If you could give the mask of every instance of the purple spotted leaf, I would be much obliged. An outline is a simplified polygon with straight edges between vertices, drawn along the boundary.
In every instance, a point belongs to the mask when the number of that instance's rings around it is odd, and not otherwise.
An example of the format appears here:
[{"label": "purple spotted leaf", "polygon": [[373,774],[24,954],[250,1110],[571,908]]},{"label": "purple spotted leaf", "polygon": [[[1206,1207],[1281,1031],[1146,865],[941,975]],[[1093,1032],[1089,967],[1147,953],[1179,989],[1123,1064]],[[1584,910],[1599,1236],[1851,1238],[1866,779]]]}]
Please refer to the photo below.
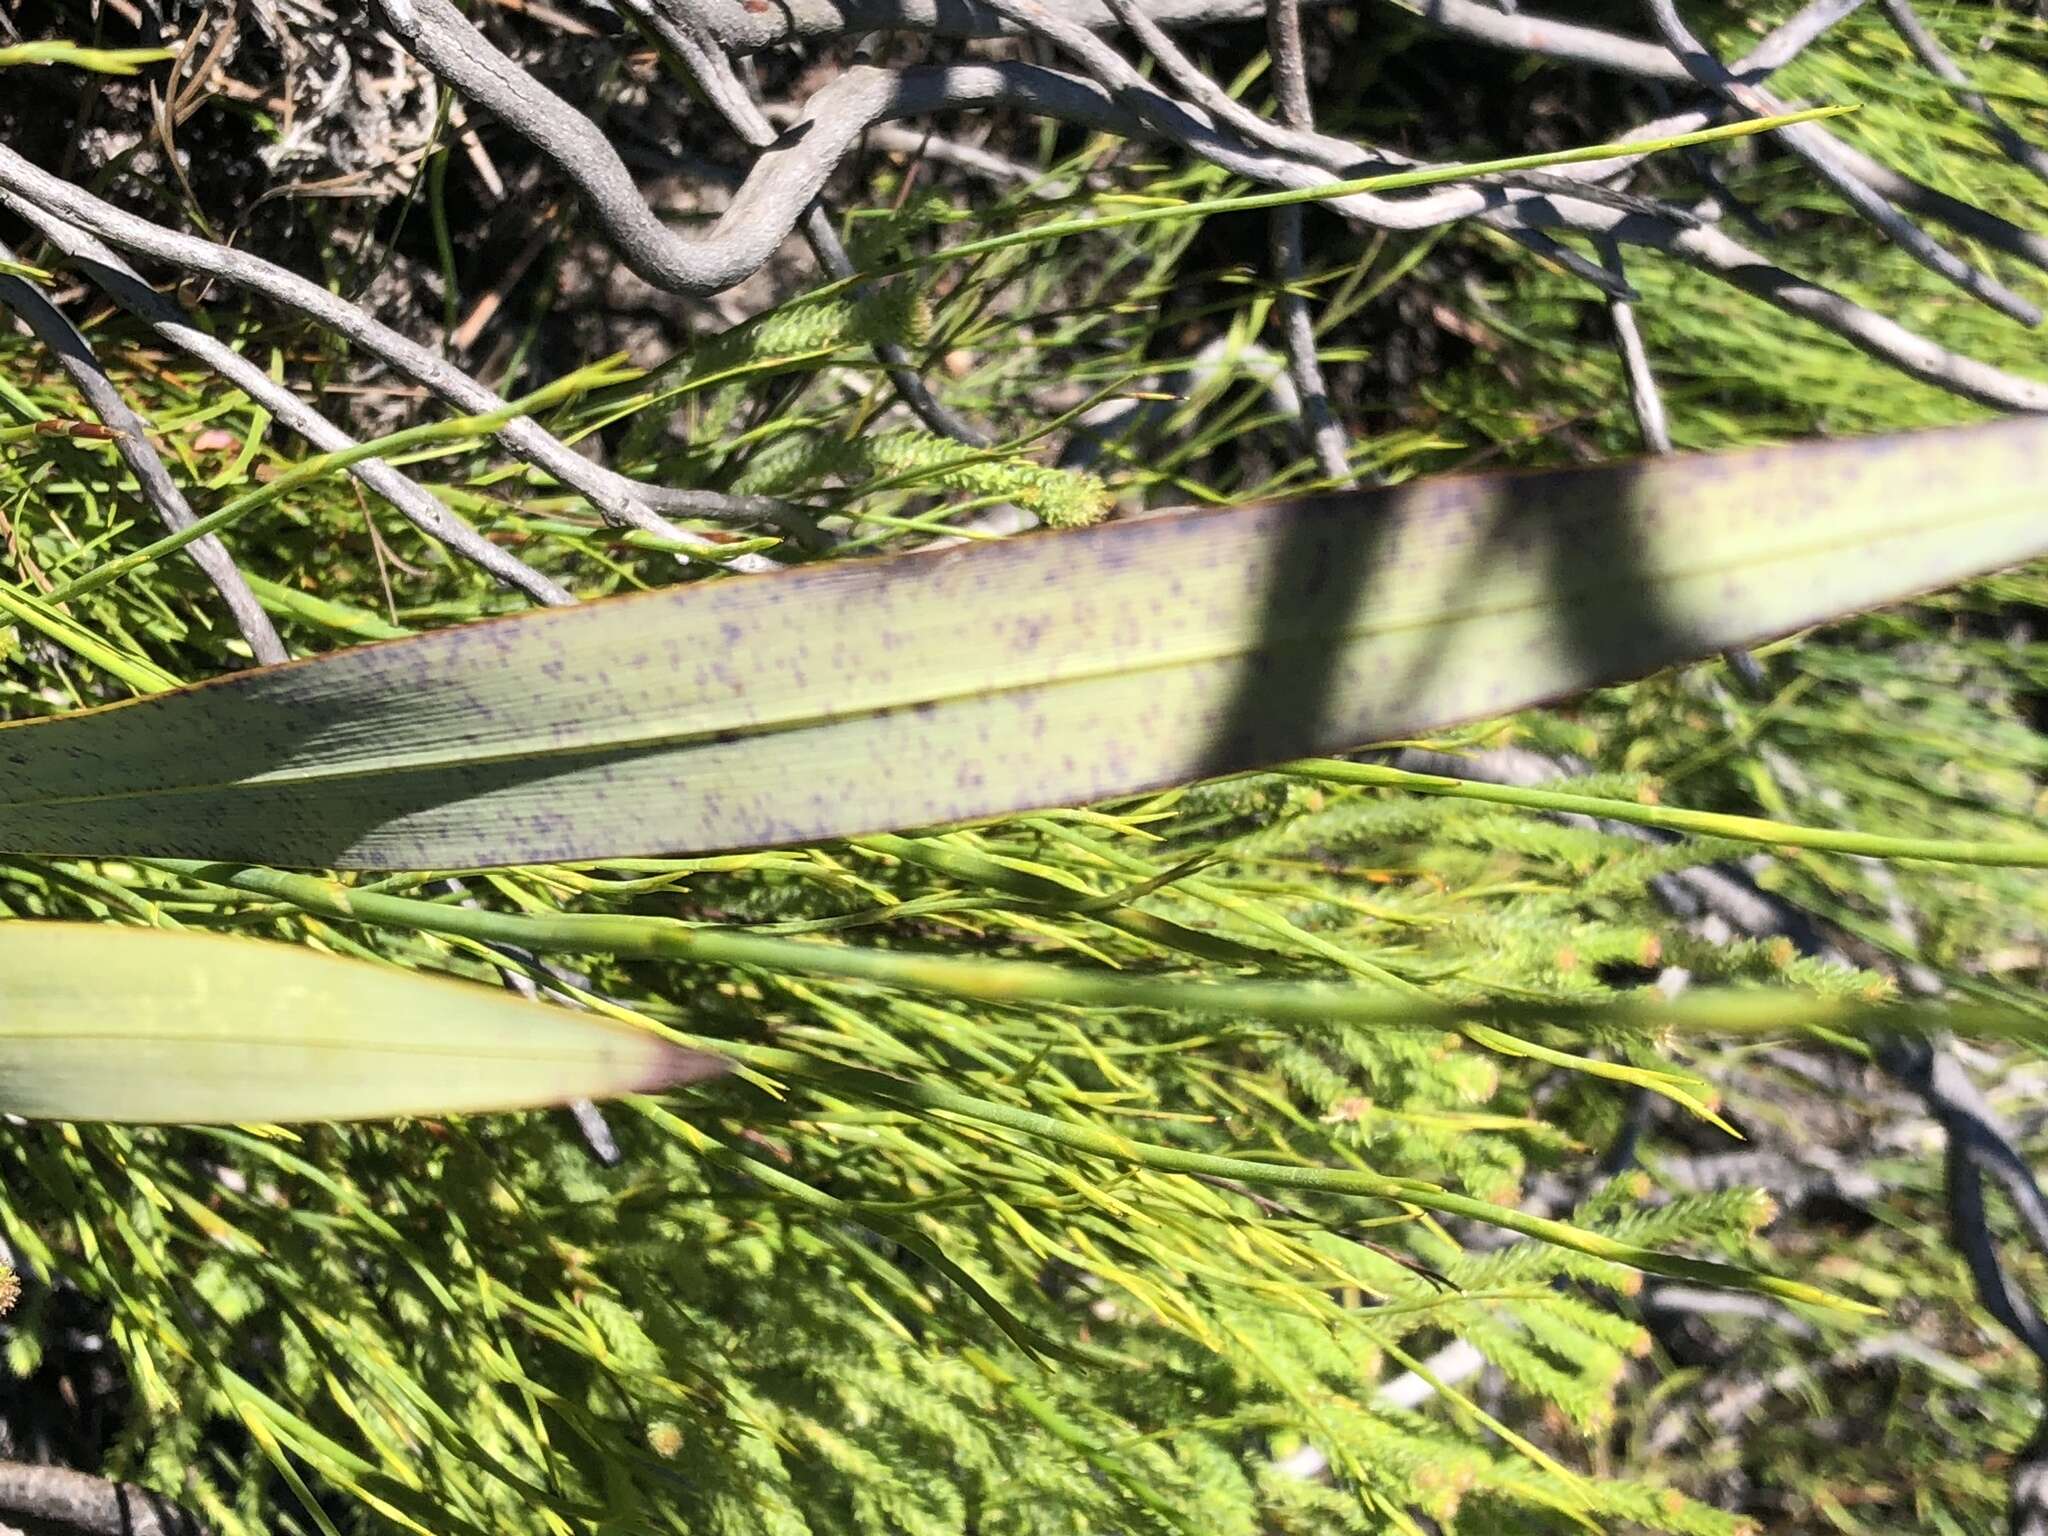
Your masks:
[{"label": "purple spotted leaf", "polygon": [[105,709],[0,729],[0,850],[42,854],[175,856],[317,867],[450,868],[779,845],[1097,799],[1484,718],[1804,627],[2048,553],[2038,476],[2048,424],[2027,422],[1537,474],[1496,473],[1227,510],[1186,511],[985,545],[733,579],[486,622],[230,678]]}]

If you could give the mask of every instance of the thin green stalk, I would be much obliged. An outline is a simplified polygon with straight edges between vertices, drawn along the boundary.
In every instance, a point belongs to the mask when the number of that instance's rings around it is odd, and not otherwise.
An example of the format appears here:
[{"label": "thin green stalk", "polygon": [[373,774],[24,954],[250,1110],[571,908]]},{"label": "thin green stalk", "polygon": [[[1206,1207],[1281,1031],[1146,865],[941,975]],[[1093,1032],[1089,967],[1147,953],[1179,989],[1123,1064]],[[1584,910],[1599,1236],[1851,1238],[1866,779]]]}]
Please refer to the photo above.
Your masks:
[{"label": "thin green stalk", "polygon": [[1084,915],[1128,935],[1186,953],[1232,965],[1267,965],[1276,956],[1218,935],[1204,933],[1128,905],[1122,900],[1105,901],[1089,893],[1010,866],[983,854],[930,839],[917,839],[878,833],[860,839],[858,846],[933,870],[960,881]]},{"label": "thin green stalk", "polygon": [[1396,789],[1535,810],[1598,817],[1687,834],[1778,847],[1794,847],[1870,857],[2021,868],[2048,867],[2048,840],[1957,840],[1901,836],[1806,826],[1757,817],[1656,806],[1563,790],[1509,786],[1414,772],[1381,765],[1317,758],[1285,764],[1279,771],[1326,782]]},{"label": "thin green stalk", "polygon": [[70,67],[113,76],[133,76],[144,66],[178,57],[176,50],[157,48],[104,49],[82,46],[63,40],[43,40],[0,47],[0,68],[29,65]]},{"label": "thin green stalk", "polygon": [[2015,1008],[1984,1002],[1828,998],[1771,991],[1699,989],[1671,997],[1647,988],[1600,999],[1484,999],[1462,1003],[1331,982],[1215,981],[1079,968],[1034,961],[921,954],[785,938],[653,917],[498,913],[360,890],[332,879],[256,867],[164,859],[141,861],[173,873],[281,900],[329,918],[456,935],[548,953],[594,953],[825,976],[994,1003],[1126,1008],[1259,1018],[1276,1023],[1449,1030],[1480,1018],[1499,1024],[1552,1024],[1661,1033],[1784,1034],[1816,1029],[1847,1033],[1934,1029],[2035,1042],[2048,1041],[2048,1026]]},{"label": "thin green stalk", "polygon": [[0,581],[0,611],[30,627],[144,695],[180,687],[179,680],[142,657],[126,654],[106,642],[101,636],[58,611],[56,598],[42,598]]},{"label": "thin green stalk", "polygon": [[1016,247],[1058,240],[1065,237],[1233,212],[1254,211],[1318,202],[1353,194],[1407,190],[1487,176],[1623,157],[1635,157],[1752,135],[1795,124],[1820,121],[1854,112],[1853,106],[1837,105],[1807,109],[1777,117],[1749,119],[1657,140],[1612,142],[1566,150],[1406,171],[1325,183],[1320,186],[1169,203],[1098,217],[1057,220],[1012,233],[949,245],[901,262],[874,267],[809,292],[807,298],[817,299],[881,278]]}]

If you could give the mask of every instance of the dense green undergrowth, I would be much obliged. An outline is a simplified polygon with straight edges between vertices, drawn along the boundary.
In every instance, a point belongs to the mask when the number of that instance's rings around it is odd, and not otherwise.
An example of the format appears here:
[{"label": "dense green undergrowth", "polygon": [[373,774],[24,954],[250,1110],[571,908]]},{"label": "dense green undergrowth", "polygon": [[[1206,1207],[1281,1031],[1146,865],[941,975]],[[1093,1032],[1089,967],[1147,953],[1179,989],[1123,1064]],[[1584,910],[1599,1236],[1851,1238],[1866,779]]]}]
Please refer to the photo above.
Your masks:
[{"label": "dense green undergrowth", "polygon": [[[234,932],[497,985],[514,971],[569,1002],[711,1038],[777,1045],[810,1065],[608,1109],[624,1160],[605,1168],[566,1114],[288,1132],[151,1132],[20,1124],[0,1144],[0,1224],[29,1284],[5,1331],[5,1421],[22,1444],[178,1493],[220,1531],[1185,1532],[1985,1530],[2036,1409],[2032,1370],[1978,1310],[1945,1235],[1933,1147],[1846,1043],[1828,1059],[1871,1095],[1861,1104],[1801,1077],[1824,1047],[1273,1027],[1133,1011],[956,1003],[855,983],[584,956],[552,972],[454,936],[349,924],[140,864],[0,860],[5,913]],[[1867,993],[1891,960],[2036,1010],[2048,892],[2032,873],[1781,856],[1757,877],[1859,937],[1869,970],[1826,970],[1777,943],[1710,943],[1670,917],[1650,882],[1702,856],[1473,803],[1260,777],[962,830],[729,857],[498,870],[452,894],[428,872],[376,888],[519,911],[649,914],[887,946],[1159,970],[1254,968],[1460,997],[1586,997],[1682,968],[1691,981]],[[913,544],[1008,502],[1061,522],[1124,506],[1244,500],[1317,483],[1267,388],[1272,291],[1195,218],[926,266],[864,303],[800,304],[648,376],[550,409],[557,430],[601,432],[618,467],[676,484],[796,495],[824,510],[846,556]],[[1767,648],[1761,695],[1716,662],[1433,743],[1450,751],[1513,743],[1571,757],[1600,791],[1922,836],[2021,837],[2039,825],[2048,647],[2019,621],[2048,605],[2037,569]],[[1598,298],[1476,234],[1338,244],[1308,279],[1364,469],[1403,478],[1496,456],[1536,464],[1637,450]],[[208,588],[176,560],[66,599],[64,587],[155,534],[106,444],[62,427],[87,415],[45,356],[0,336],[0,496],[9,613],[5,713],[17,719],[126,696],[122,664],[189,681],[244,662]],[[1633,1270],[1385,1203],[1253,1194],[862,1095],[831,1075],[847,1063],[965,1090],[1099,1133],[1265,1161],[1370,1169],[1510,1206],[1546,1194],[1592,1231],[1806,1277],[1886,1311],[1875,1321],[1809,1308],[1714,1316],[1695,1359],[1643,1326]],[[1960,421],[1971,411],[1694,274],[1639,256],[1628,274],[1681,447]],[[228,539],[295,650],[308,653],[517,607],[335,476],[261,506]],[[1858,102],[1853,133],[1928,178],[2026,222],[2040,198],[1873,19],[1851,19],[1783,81],[1788,96]],[[586,597],[720,575],[607,528],[574,497],[461,441],[397,458],[491,536]],[[1764,154],[1727,171],[1733,190],[1782,229],[1785,259],[1986,360],[2038,372],[2038,343],[1875,245],[1793,164]],[[249,402],[86,303],[72,306],[203,512],[288,470],[306,451]],[[1092,192],[908,192],[879,170],[849,234],[871,264],[1099,205]],[[1698,1111],[1714,1105],[1760,1149],[1868,1154],[1862,1204],[1776,1212],[1750,1182],[1688,1195],[1662,1165],[1732,1146]],[[2048,137],[2047,32],[1963,7],[1934,16],[2016,121]],[[952,402],[1010,435],[978,457],[899,430],[866,343],[915,345]],[[1228,181],[1089,142],[1044,169],[1054,189],[1094,176],[1155,197],[1225,194]],[[221,308],[222,331],[294,380],[343,383],[348,360],[306,329]],[[1399,394],[1371,367],[1400,303],[1401,323],[1450,335],[1421,384]],[[1078,412],[1132,394],[1142,407],[1083,475],[1052,466]],[[1635,1171],[1598,1171],[1638,1091],[1657,1106]],[[1194,950],[1110,921],[1130,908],[1181,924]],[[1440,1381],[1429,1362],[1463,1340],[1492,1368]],[[2011,1062],[2007,1100],[2031,1129],[2039,1072]],[[544,381],[523,345],[495,383],[508,395]],[[58,606],[118,663],[63,645]],[[805,559],[800,540],[772,535],[727,546]]]}]

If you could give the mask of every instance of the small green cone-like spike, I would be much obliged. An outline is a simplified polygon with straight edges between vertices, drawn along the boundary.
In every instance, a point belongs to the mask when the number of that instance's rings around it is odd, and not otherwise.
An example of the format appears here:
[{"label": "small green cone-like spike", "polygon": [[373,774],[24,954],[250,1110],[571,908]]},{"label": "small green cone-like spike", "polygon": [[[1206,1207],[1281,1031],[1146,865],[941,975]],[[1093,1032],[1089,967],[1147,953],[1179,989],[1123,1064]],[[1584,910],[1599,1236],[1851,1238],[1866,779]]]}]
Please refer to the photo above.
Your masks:
[{"label": "small green cone-like spike", "polygon": [[726,1062],[599,1016],[526,1001],[498,990],[251,940],[95,925],[0,922],[0,1110],[34,1118],[141,1123],[282,1123],[516,1109],[665,1088],[719,1073]]}]

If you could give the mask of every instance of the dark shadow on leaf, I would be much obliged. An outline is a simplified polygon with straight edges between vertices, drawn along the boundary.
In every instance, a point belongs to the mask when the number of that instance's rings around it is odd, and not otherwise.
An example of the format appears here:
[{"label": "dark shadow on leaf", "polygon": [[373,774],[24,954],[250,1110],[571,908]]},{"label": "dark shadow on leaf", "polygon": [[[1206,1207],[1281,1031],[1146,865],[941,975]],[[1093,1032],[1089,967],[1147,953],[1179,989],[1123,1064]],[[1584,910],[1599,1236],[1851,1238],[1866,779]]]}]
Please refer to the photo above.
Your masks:
[{"label": "dark shadow on leaf", "polygon": [[[1422,732],[1518,709],[1713,653],[1714,641],[1666,609],[1647,551],[1652,520],[1685,516],[1685,509],[1640,494],[1636,466],[1536,475],[1453,479],[1295,502],[1275,520],[1258,647],[1247,657],[1213,731],[1203,771],[1214,775]],[[1444,580],[1432,568],[1446,550],[1462,551],[1448,588],[1461,615],[1419,650],[1403,627],[1401,605],[1411,580]],[[1506,609],[1525,614],[1520,653],[1510,658],[1459,644]]]}]

